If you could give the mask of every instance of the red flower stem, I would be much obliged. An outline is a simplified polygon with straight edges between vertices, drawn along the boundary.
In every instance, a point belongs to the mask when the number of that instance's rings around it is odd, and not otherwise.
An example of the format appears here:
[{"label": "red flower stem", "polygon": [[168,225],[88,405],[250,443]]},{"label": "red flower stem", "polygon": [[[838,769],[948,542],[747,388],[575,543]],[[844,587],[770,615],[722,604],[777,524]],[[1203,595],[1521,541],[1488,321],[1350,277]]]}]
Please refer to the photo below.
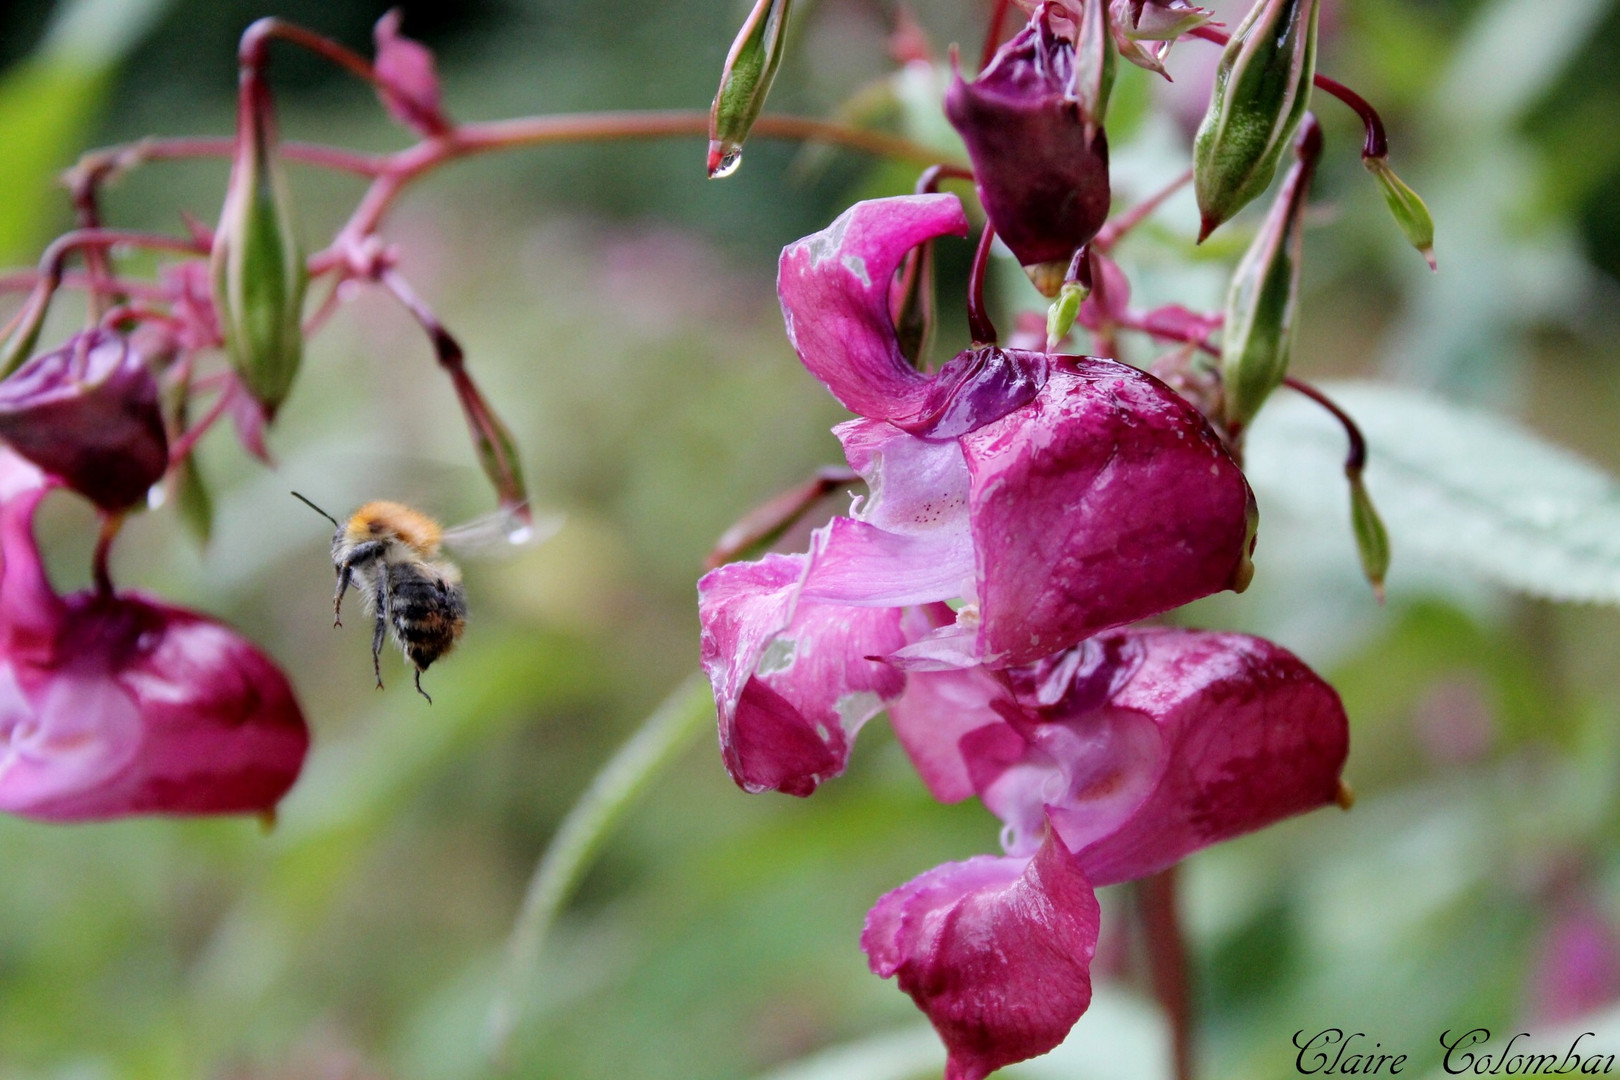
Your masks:
[{"label": "red flower stem", "polygon": [[273,17],[266,17],[256,21],[243,32],[239,47],[239,61],[243,67],[262,69],[268,58],[268,45],[271,40],[279,40],[298,45],[350,72],[369,84],[375,84],[375,75],[372,63],[349,48],[307,29]]},{"label": "red flower stem", "polygon": [[994,5],[984,41],[979,68],[980,73],[989,67],[1000,44],[1006,15],[1010,6],[1010,0],[994,0]]},{"label": "red flower stem", "polygon": [[234,397],[240,384],[233,380],[225,383],[221,389],[218,397],[207,414],[172,443],[170,447],[169,460],[171,468],[178,466],[191,454],[200,440],[226,412]]},{"label": "red flower stem", "polygon": [[208,255],[207,247],[190,238],[178,238],[157,234],[97,228],[73,230],[59,237],[47,247],[40,260],[33,290],[21,311],[8,324],[8,335],[0,361],[0,377],[10,374],[25,359],[42,324],[53,296],[62,279],[65,259],[73,250],[103,248],[123,244],[157,250],[199,255]]},{"label": "red flower stem", "polygon": [[1138,902],[1145,934],[1152,987],[1171,1026],[1173,1071],[1174,1080],[1193,1080],[1193,1024],[1189,966],[1186,946],[1177,908],[1177,867],[1172,867],[1140,881],[1138,887]]},{"label": "red flower stem", "polygon": [[317,309],[303,325],[303,333],[306,338],[313,337],[330,319],[342,302],[341,291],[350,278],[340,277],[331,283],[330,289]]},{"label": "red flower stem", "polygon": [[995,235],[993,226],[987,221],[981,234],[972,265],[968,288],[968,318],[970,333],[974,345],[994,345],[997,339],[997,331],[985,308],[984,285],[988,270],[990,251]]},{"label": "red flower stem", "polygon": [[1108,221],[1091,242],[1093,250],[1105,254],[1128,233],[1160,208],[1164,202],[1193,179],[1193,170],[1189,168],[1165,187]]},{"label": "red flower stem", "polygon": [[527,495],[519,463],[513,456],[515,445],[507,429],[489,406],[466,369],[463,349],[404,278],[392,269],[383,269],[378,279],[416,319],[428,336],[439,364],[449,375],[470,430],[482,465],[495,488],[501,505],[529,524],[531,513],[527,506]]},{"label": "red flower stem", "polygon": [[[85,262],[90,285],[87,298],[87,318],[93,326],[102,312],[104,294],[108,291],[108,281],[112,275],[110,259],[105,249],[92,247],[85,252]],[[96,186],[92,183],[74,183],[70,188],[75,210],[77,226],[82,229],[95,229],[101,226]]]},{"label": "red flower stem", "polygon": [[860,475],[845,467],[824,467],[808,480],[777,495],[744,515],[721,536],[705,562],[706,569],[713,569],[739,558],[755,548],[774,541],[800,520],[822,499],[842,488],[861,481]]},{"label": "red flower stem", "polygon": [[[233,157],[236,147],[235,137],[175,137],[144,139],[135,143],[102,148],[85,153],[65,176],[70,188],[82,184],[97,185],[145,163]],[[286,160],[368,177],[376,177],[386,166],[388,156],[354,152],[320,144],[296,142],[282,142],[277,153]]]},{"label": "red flower stem", "polygon": [[[1313,81],[1315,86],[1337,98],[1355,112],[1363,123],[1365,131],[1364,147],[1362,153],[1363,158],[1387,158],[1389,150],[1386,131],[1381,117],[1373,106],[1357,93],[1338,81],[1324,75],[1316,74]],[[1224,46],[1230,42],[1230,35],[1222,31],[1203,25],[1188,32],[1190,36]]]},{"label": "red flower stem", "polygon": [[[340,260],[340,251],[374,231],[394,198],[406,184],[449,161],[489,152],[529,146],[633,138],[709,136],[709,114],[694,110],[673,111],[593,112],[519,118],[461,125],[440,138],[425,140],[388,158],[372,186],[331,247],[311,258],[311,273],[324,272]],[[763,115],[755,122],[751,136],[825,142],[881,156],[937,163],[939,151],[901,138],[826,121],[778,115]]]},{"label": "red flower stem", "polygon": [[1344,468],[1346,476],[1353,481],[1359,477],[1365,467],[1367,456],[1367,446],[1364,436],[1359,427],[1346,411],[1320,390],[1311,384],[1291,376],[1285,376],[1283,384],[1308,398],[1331,414],[1344,428],[1349,445]]},{"label": "red flower stem", "polygon": [[114,591],[109,568],[111,546],[122,526],[125,516],[124,512],[103,512],[100,517],[100,526],[94,551],[92,568],[94,585],[98,595],[102,597],[111,597]]},{"label": "red flower stem", "polygon": [[[152,283],[115,278],[115,286],[120,293],[125,293],[134,298],[155,301],[172,301],[174,298],[170,291],[161,286]],[[32,291],[41,282],[42,276],[37,270],[26,270],[0,276],[0,293]],[[87,290],[91,284],[87,274],[69,271],[62,274],[58,287],[79,290]]]},{"label": "red flower stem", "polygon": [[1126,311],[1114,321],[1118,328],[1146,334],[1157,339],[1179,342],[1193,346],[1210,356],[1220,357],[1220,349],[1209,341],[1207,335],[1199,335],[1171,332],[1165,327],[1149,325],[1143,313],[1136,311]]}]

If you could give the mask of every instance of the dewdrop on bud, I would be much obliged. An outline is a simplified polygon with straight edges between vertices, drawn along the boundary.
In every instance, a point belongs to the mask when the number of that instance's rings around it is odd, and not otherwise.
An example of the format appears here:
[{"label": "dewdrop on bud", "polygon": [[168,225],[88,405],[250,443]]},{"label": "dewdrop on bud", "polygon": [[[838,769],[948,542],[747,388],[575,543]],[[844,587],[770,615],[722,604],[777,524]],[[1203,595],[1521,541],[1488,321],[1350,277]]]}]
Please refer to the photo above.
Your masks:
[{"label": "dewdrop on bud", "polygon": [[1230,39],[1220,60],[1209,108],[1197,133],[1194,146],[1195,192],[1202,219],[1200,241],[1266,190],[1308,106],[1315,66],[1318,0],[1258,0]]},{"label": "dewdrop on bud", "polygon": [[743,143],[763,108],[772,83],[781,65],[791,0],[757,0],[733,44],[725,63],[719,88],[711,108],[707,169],[710,179],[726,178],[740,168]]},{"label": "dewdrop on bud", "polygon": [[1414,190],[1398,177],[1390,167],[1386,157],[1365,157],[1363,163],[1378,183],[1393,217],[1411,245],[1425,258],[1431,269],[1437,269],[1434,251],[1434,223],[1427,206]]},{"label": "dewdrop on bud", "polygon": [[288,394],[298,371],[302,350],[302,306],[308,271],[296,240],[286,182],[279,166],[274,116],[261,73],[253,66],[243,65],[236,150],[221,221],[215,235],[211,266],[214,301],[229,360],[250,392],[271,417]]}]

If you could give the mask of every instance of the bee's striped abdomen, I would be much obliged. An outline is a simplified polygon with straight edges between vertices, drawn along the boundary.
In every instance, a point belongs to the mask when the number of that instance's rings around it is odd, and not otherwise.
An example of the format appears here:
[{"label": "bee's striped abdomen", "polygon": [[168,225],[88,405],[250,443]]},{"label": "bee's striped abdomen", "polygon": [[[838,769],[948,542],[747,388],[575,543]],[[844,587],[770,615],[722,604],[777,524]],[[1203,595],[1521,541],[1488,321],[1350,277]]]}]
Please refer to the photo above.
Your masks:
[{"label": "bee's striped abdomen", "polygon": [[395,563],[389,565],[389,619],[392,632],[409,660],[419,670],[425,670],[437,659],[450,650],[461,634],[465,624],[466,608],[464,592],[460,583],[435,573],[435,568],[416,563]]}]

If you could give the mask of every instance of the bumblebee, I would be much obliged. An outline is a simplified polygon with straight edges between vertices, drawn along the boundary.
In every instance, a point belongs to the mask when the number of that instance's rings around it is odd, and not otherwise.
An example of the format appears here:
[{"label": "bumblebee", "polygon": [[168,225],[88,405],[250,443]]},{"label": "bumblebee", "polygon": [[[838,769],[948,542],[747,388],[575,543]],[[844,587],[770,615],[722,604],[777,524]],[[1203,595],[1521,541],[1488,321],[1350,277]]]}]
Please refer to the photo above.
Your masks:
[{"label": "bumblebee", "polygon": [[446,533],[434,519],[398,502],[376,501],[365,503],[343,524],[302,495],[292,493],[336,526],[330,551],[338,580],[334,600],[334,627],[341,626],[341,604],[351,585],[364,597],[367,613],[374,617],[372,656],[377,688],[383,688],[379,658],[388,632],[415,669],[415,689],[431,703],[431,697],[421,688],[421,674],[453,648],[465,629],[467,606],[459,568],[439,556]]}]

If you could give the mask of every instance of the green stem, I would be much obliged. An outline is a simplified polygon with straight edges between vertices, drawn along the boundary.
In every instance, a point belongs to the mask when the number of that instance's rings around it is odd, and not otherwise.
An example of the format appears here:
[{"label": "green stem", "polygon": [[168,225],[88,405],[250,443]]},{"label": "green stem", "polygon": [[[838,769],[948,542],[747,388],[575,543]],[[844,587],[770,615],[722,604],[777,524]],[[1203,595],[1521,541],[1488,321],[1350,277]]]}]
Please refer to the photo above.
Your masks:
[{"label": "green stem", "polygon": [[511,934],[497,991],[486,1021],[486,1044],[491,1061],[502,1063],[520,1018],[529,980],[555,918],[609,836],[647,788],[711,721],[714,715],[708,683],[699,673],[681,682],[599,772],[561,824],[531,878]]}]

